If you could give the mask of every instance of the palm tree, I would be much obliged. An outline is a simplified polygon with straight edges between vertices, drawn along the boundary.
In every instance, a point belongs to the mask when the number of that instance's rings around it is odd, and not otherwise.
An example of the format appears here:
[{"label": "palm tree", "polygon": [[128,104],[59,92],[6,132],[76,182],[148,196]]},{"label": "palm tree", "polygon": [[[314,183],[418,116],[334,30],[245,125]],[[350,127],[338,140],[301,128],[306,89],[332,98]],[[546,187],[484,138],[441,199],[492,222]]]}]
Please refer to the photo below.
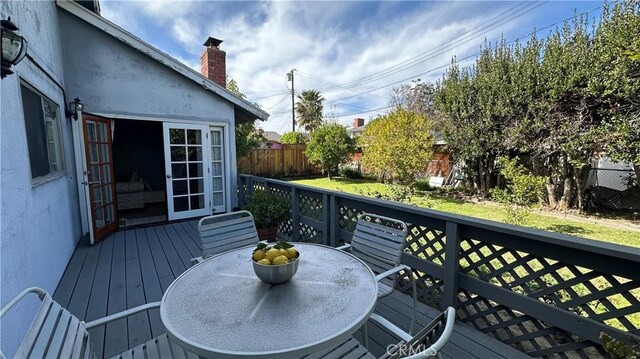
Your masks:
[{"label": "palm tree", "polygon": [[295,105],[295,110],[298,117],[298,125],[304,128],[306,132],[312,132],[323,124],[323,103],[324,99],[318,90],[304,90],[301,95],[298,95],[298,101]]}]

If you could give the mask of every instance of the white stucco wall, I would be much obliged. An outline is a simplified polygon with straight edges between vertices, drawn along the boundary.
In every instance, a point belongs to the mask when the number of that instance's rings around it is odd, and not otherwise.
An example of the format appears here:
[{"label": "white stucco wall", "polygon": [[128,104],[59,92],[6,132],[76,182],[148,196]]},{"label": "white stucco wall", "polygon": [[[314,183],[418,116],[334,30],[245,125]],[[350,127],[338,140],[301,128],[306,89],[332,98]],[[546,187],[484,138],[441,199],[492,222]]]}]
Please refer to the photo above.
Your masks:
[{"label": "white stucco wall", "polygon": [[83,103],[85,112],[122,115],[125,119],[129,114],[132,118],[145,117],[170,120],[188,120],[201,123],[210,122],[229,123],[229,148],[231,171],[231,205],[237,206],[235,145],[234,118],[234,105],[207,90],[203,89],[200,85],[100,30],[86,23],[64,10],[60,9],[60,34],[66,40],[62,43],[64,71],[68,98],[79,97]]},{"label": "white stucco wall", "polygon": [[[0,237],[1,264],[0,301],[2,306],[26,287],[39,286],[53,294],[80,237],[80,225],[70,123],[64,117],[64,101],[62,91],[26,58],[14,68],[14,74],[1,80],[0,159],[0,196],[1,200],[0,221],[1,228]],[[33,185],[30,170],[25,125],[20,94],[20,82],[21,78],[56,103],[60,108],[66,172],[60,176],[45,183]],[[0,15],[3,19],[9,16],[29,43],[28,52],[59,81],[63,83],[60,43],[57,20],[57,10],[54,2],[31,2],[3,1],[0,6]],[[4,317],[1,324],[1,337],[2,351],[10,358],[19,344],[36,308],[37,301],[32,298]]]}]

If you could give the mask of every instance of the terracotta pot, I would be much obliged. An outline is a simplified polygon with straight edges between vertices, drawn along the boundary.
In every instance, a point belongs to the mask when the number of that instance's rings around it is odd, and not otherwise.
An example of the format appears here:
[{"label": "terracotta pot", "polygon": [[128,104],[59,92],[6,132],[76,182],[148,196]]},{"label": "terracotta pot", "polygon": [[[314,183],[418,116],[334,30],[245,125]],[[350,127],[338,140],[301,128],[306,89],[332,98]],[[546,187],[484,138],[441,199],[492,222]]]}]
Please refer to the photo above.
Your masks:
[{"label": "terracotta pot", "polygon": [[277,227],[274,227],[270,228],[257,228],[258,237],[262,240],[266,240],[268,242],[275,242],[276,240],[278,229]]}]

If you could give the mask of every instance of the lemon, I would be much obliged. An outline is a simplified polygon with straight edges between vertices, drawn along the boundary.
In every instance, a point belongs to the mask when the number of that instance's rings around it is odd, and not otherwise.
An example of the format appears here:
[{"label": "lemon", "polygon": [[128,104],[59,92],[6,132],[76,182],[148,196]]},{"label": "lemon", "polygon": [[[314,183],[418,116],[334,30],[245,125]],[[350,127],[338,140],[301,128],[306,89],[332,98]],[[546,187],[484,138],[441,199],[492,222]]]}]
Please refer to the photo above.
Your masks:
[{"label": "lemon", "polygon": [[256,262],[259,264],[264,265],[271,265],[271,261],[268,259],[264,258]]},{"label": "lemon", "polygon": [[296,258],[298,254],[298,252],[296,248],[292,247],[287,249],[286,248],[287,256],[290,259]]},{"label": "lemon", "polygon": [[276,257],[281,256],[281,254],[280,250],[273,248],[266,253],[266,258],[270,260],[271,261],[273,261]]},{"label": "lemon", "polygon": [[288,258],[286,259],[290,259],[292,258],[289,252],[285,249],[280,249],[281,255],[285,256],[286,257]]},{"label": "lemon", "polygon": [[260,250],[256,250],[253,254],[253,260],[257,262],[265,258],[266,253],[263,250],[259,249]]},{"label": "lemon", "polygon": [[274,264],[272,265],[280,265],[284,264],[288,262],[288,258],[286,256],[282,255],[280,255],[273,259],[272,263]]}]

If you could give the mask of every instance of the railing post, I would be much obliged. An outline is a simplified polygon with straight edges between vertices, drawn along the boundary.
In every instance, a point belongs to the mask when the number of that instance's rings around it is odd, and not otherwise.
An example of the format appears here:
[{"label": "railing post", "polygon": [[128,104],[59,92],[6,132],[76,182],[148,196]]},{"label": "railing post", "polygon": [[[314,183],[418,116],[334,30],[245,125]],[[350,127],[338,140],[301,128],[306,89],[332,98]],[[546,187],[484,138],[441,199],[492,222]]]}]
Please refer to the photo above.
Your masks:
[{"label": "railing post", "polygon": [[443,281],[444,285],[443,296],[443,307],[451,306],[455,308],[457,304],[458,300],[459,258],[460,252],[460,235],[458,225],[457,223],[447,222],[446,225],[446,238],[445,249],[444,272]]},{"label": "railing post", "polygon": [[240,208],[243,208],[245,204],[245,199],[246,193],[245,186],[246,182],[246,178],[240,175],[238,177],[238,185],[239,193],[238,204]]},{"label": "railing post", "polygon": [[292,201],[291,205],[292,227],[292,241],[296,242],[300,240],[300,219],[299,196],[299,190],[293,186],[291,189],[291,201]]},{"label": "railing post", "polygon": [[248,195],[252,195],[254,191],[253,184],[253,176],[249,176],[247,179],[247,193]]},{"label": "railing post", "polygon": [[338,214],[339,210],[337,200],[337,199],[334,195],[329,195],[329,219],[328,223],[329,227],[329,244],[335,248],[338,244],[339,222]]},{"label": "railing post", "polygon": [[322,234],[323,244],[328,245],[335,246],[335,244],[331,242],[331,237],[329,232],[330,230],[330,215],[331,213],[329,201],[329,197],[327,194],[323,194],[322,197]]}]

